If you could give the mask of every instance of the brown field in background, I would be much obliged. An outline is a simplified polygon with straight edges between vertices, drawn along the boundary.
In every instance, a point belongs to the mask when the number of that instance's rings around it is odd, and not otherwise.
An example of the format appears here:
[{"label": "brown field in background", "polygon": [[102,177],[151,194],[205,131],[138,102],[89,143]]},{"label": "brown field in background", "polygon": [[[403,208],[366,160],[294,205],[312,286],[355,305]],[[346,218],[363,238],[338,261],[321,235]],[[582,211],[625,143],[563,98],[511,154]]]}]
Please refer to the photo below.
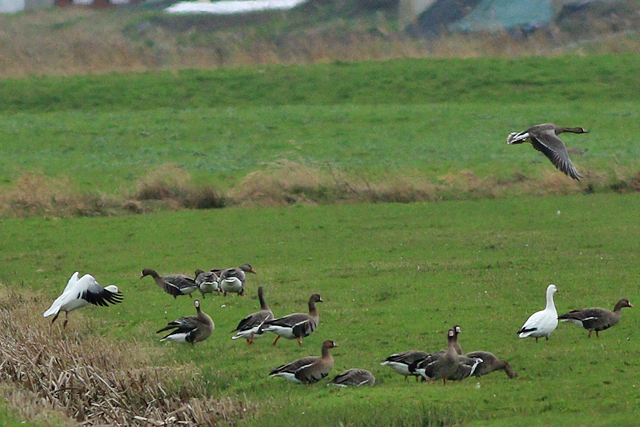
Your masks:
[{"label": "brown field in background", "polygon": [[[395,13],[380,13],[373,18],[338,19],[283,30],[280,25],[266,26],[255,14],[233,18],[234,25],[229,25],[227,17],[177,18],[158,12],[123,9],[98,10],[71,8],[27,12],[15,15],[0,15],[0,77],[22,77],[32,75],[68,75],[79,74],[251,66],[271,64],[307,64],[337,61],[381,60],[401,58],[454,57],[558,55],[570,53],[615,53],[640,51],[640,39],[636,30],[640,27],[640,16],[636,2],[629,0],[618,3],[615,9],[605,5],[595,12],[575,15],[571,18],[529,35],[502,33],[467,34],[444,34],[438,37],[417,37],[397,30]],[[242,25],[243,18],[250,24],[258,21],[262,26]],[[286,13],[273,16],[286,23]]]}]

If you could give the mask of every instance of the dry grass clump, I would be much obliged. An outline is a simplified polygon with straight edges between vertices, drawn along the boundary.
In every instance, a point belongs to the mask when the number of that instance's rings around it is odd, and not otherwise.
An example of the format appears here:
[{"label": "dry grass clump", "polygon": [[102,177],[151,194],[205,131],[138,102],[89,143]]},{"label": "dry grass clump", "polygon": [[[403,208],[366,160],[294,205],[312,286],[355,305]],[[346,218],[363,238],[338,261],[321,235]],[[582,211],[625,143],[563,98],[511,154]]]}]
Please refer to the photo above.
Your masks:
[{"label": "dry grass clump", "polygon": [[132,198],[142,201],[147,201],[151,200],[168,202],[169,206],[200,209],[219,208],[224,207],[226,203],[225,198],[217,193],[212,187],[199,187],[195,185],[189,173],[182,168],[172,165],[165,165],[153,171],[141,180]]},{"label": "dry grass clump", "polygon": [[20,177],[12,188],[0,194],[0,216],[55,216],[60,217],[105,215],[108,209],[114,205],[113,201],[103,196],[88,194],[80,194],[73,190],[67,178],[51,178],[41,173],[27,172]]},{"label": "dry grass clump", "polygon": [[230,398],[213,399],[208,397],[197,367],[189,364],[178,368],[150,366],[149,354],[152,349],[142,348],[139,343],[117,342],[91,334],[87,328],[75,332],[77,321],[61,334],[59,327],[51,327],[48,321],[38,316],[43,304],[37,304],[37,298],[27,298],[10,292],[0,306],[0,378],[3,384],[2,388],[6,401],[28,419],[43,421],[53,414],[58,420],[66,420],[64,424],[136,426],[163,425],[205,426],[234,425],[247,411],[244,403]]}]

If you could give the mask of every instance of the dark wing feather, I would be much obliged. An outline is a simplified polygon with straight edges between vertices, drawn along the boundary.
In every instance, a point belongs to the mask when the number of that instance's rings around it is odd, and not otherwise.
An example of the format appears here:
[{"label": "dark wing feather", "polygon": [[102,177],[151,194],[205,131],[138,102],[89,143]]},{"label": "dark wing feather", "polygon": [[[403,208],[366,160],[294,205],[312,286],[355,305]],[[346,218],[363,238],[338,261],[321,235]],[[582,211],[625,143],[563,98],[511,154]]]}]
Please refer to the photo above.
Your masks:
[{"label": "dark wing feather", "polygon": [[311,318],[309,318],[295,325],[292,330],[293,335],[297,338],[301,338],[306,337],[313,333],[317,326],[316,322]]},{"label": "dark wing feather", "polygon": [[78,299],[82,299],[94,305],[101,306],[107,306],[110,304],[108,303],[115,304],[122,302],[123,296],[121,292],[114,293],[101,287],[99,290],[92,289],[88,289],[83,291],[78,294]]},{"label": "dark wing feather", "polygon": [[287,364],[281,365],[271,371],[268,375],[272,375],[283,372],[295,373],[297,371],[302,367],[312,364],[320,358],[317,357],[307,357]]},{"label": "dark wing feather", "polygon": [[548,133],[544,133],[545,138],[541,138],[537,136],[531,135],[531,142],[533,147],[544,154],[554,165],[558,169],[573,179],[580,180],[581,176],[577,171],[569,158],[568,153],[564,144],[557,136]]},{"label": "dark wing feather", "polygon": [[274,317],[272,311],[258,311],[260,312],[253,313],[249,315],[240,321],[238,325],[232,332],[249,330],[264,323],[266,321],[270,320]]}]

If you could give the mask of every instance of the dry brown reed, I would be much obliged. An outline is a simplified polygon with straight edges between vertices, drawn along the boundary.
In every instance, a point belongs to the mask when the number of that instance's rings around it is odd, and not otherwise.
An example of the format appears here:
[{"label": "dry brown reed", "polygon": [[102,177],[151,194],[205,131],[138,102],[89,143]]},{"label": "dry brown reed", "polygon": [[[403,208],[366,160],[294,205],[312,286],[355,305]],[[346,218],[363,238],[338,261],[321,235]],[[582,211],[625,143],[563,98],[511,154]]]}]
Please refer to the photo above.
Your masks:
[{"label": "dry brown reed", "polygon": [[67,178],[51,178],[41,173],[27,172],[17,179],[13,187],[6,190],[0,194],[0,216],[87,216],[104,215],[109,208],[115,202],[104,196],[84,193],[82,194],[72,188]]},{"label": "dry brown reed", "polygon": [[197,367],[192,364],[180,366],[151,366],[151,357],[154,350],[139,343],[119,342],[91,333],[91,321],[78,322],[79,314],[64,332],[57,325],[53,327],[38,314],[44,308],[37,296],[27,297],[8,291],[1,285],[0,291],[4,293],[0,307],[0,376],[3,394],[7,402],[19,411],[21,416],[49,425],[99,425],[136,426],[210,426],[233,425],[248,412],[246,404],[230,397],[212,399],[208,396],[203,379]]},{"label": "dry brown reed", "polygon": [[227,206],[254,206],[267,207],[300,204],[376,203],[403,203],[486,198],[501,198],[528,195],[539,196],[602,192],[640,192],[640,172],[636,169],[619,167],[611,171],[581,170],[585,178],[580,182],[572,180],[554,169],[546,168],[538,175],[528,176],[516,171],[510,176],[478,175],[470,169],[455,170],[440,176],[428,178],[418,171],[370,177],[359,172],[344,170],[329,164],[310,164],[281,159],[247,175],[236,185],[223,192],[197,182],[182,168],[172,165],[164,165],[141,178],[135,190],[122,196],[114,195],[97,197],[70,190],[72,186],[64,179],[54,179],[31,173],[25,174],[14,187],[0,193],[0,215],[8,217],[43,216],[61,217],[95,215],[141,214],[161,210],[200,209],[221,208]]}]

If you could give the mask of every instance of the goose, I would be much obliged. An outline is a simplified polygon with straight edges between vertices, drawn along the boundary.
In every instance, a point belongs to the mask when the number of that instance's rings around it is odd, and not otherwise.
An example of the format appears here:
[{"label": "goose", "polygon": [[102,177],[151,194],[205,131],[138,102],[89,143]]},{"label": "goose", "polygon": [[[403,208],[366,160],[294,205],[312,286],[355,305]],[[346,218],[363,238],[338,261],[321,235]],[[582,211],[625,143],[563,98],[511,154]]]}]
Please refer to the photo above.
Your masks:
[{"label": "goose", "polygon": [[425,380],[430,381],[441,379],[446,386],[446,380],[452,378],[459,380],[466,378],[474,374],[475,370],[482,361],[480,358],[473,358],[458,354],[456,351],[455,346],[457,335],[454,328],[447,330],[448,343],[446,351],[433,354],[426,359],[418,363],[413,370],[421,375]]},{"label": "goose", "polygon": [[193,344],[203,341],[209,337],[215,328],[214,323],[210,316],[204,313],[201,309],[199,300],[195,298],[194,303],[198,315],[194,316],[182,317],[174,321],[168,323],[167,326],[155,332],[160,333],[169,330],[173,330],[159,341],[163,342],[166,341],[185,342]]},{"label": "goose", "polygon": [[110,285],[103,288],[92,275],[86,274],[79,279],[79,272],[75,272],[71,277],[62,293],[42,315],[46,318],[55,315],[52,321],[52,325],[56,320],[61,311],[65,311],[65,320],[63,324],[63,329],[66,328],[68,321],[68,313],[76,309],[84,307],[90,304],[102,306],[106,306],[122,302],[123,295],[115,285]]},{"label": "goose", "polygon": [[289,381],[296,383],[301,383],[312,384],[317,382],[327,376],[333,367],[334,363],[333,358],[329,352],[329,349],[339,347],[333,340],[325,340],[322,345],[322,357],[307,357],[278,367],[272,370],[269,374],[270,377],[281,377]]},{"label": "goose", "polygon": [[237,293],[242,296],[245,295],[244,289],[246,281],[246,273],[250,273],[257,274],[250,264],[246,263],[237,268],[228,268],[223,270],[220,274],[219,286],[225,297],[228,292]]},{"label": "goose", "polygon": [[375,382],[375,378],[373,374],[367,370],[356,368],[352,368],[343,372],[336,376],[332,379],[331,384],[341,387],[354,386],[374,386]]},{"label": "goose", "polygon": [[289,339],[297,339],[299,345],[302,346],[302,339],[314,332],[319,323],[319,314],[316,307],[316,302],[324,302],[319,294],[314,294],[310,296],[308,304],[309,310],[309,314],[301,313],[296,313],[275,319],[264,321],[263,328],[266,331],[274,332],[277,336],[272,345],[276,345],[279,338],[282,337]]},{"label": "goose", "polygon": [[[396,372],[404,376],[406,382],[408,376],[412,375],[416,377],[416,381],[423,377],[414,370],[412,371],[410,367],[414,368],[419,362],[429,357],[432,353],[416,350],[410,350],[403,352],[393,354],[380,363],[381,365],[389,367]],[[463,354],[462,350],[456,338],[454,345],[455,350],[459,354]],[[453,328],[457,339],[457,336],[461,331],[460,325],[454,325]],[[442,350],[441,353],[443,353],[447,350]]]},{"label": "goose", "polygon": [[169,294],[175,297],[182,295],[189,295],[199,287],[194,280],[185,275],[177,274],[169,275],[162,277],[153,269],[145,268],[142,272],[140,279],[151,275],[159,287]]},{"label": "goose", "polygon": [[589,331],[588,338],[594,330],[599,338],[599,331],[604,330],[616,325],[619,321],[621,317],[621,310],[625,307],[634,307],[628,300],[623,298],[618,301],[615,306],[613,312],[602,308],[592,308],[573,310],[557,317],[561,321],[569,321],[575,324],[583,327]]},{"label": "goose", "polygon": [[589,132],[580,127],[563,127],[548,123],[533,126],[526,130],[521,132],[511,132],[507,138],[507,144],[520,144],[526,142],[530,142],[535,149],[542,152],[554,165],[558,169],[575,180],[580,180],[581,176],[575,168],[570,159],[565,145],[558,135],[564,132],[568,132],[580,134]]},{"label": "goose", "polygon": [[[508,362],[500,359],[492,353],[484,351],[476,351],[465,354],[466,357],[477,359],[481,359],[482,361],[476,368],[473,374],[474,376],[479,377],[488,374],[497,370],[504,370],[508,377],[511,379],[515,378],[517,375]],[[453,378],[448,379],[464,379],[459,377],[463,376],[464,372],[456,372]]]},{"label": "goose", "polygon": [[237,332],[231,339],[246,338],[248,344],[252,344],[255,338],[263,337],[266,333],[262,327],[265,321],[274,319],[273,313],[266,303],[264,297],[263,287],[261,285],[258,289],[258,297],[260,304],[261,310],[251,314],[241,320],[236,328],[232,332]]},{"label": "goose", "polygon": [[219,283],[219,279],[216,273],[212,271],[205,272],[205,271],[199,269],[195,271],[195,282],[204,300],[206,294],[216,292],[220,293]]},{"label": "goose", "polygon": [[547,341],[550,335],[556,328],[558,324],[558,317],[553,298],[553,294],[557,292],[556,286],[551,284],[547,287],[546,294],[546,308],[531,315],[518,332],[520,338],[535,337],[537,343],[539,337],[545,337]]}]

